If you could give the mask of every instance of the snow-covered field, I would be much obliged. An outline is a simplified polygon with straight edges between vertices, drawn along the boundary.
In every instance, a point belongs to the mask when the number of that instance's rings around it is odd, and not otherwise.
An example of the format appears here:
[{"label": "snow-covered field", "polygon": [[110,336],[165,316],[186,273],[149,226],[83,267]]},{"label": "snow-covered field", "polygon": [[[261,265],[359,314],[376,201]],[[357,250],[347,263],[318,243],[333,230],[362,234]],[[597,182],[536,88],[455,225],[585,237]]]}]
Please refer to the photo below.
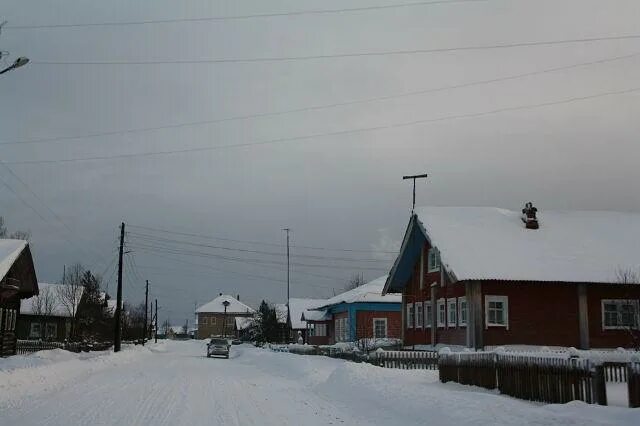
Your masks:
[{"label": "snow-covered field", "polygon": [[536,405],[475,388],[437,382],[437,372],[392,370],[317,356],[303,356],[244,346],[232,347],[231,359],[209,359],[203,356],[206,347],[202,341],[169,342],[144,347],[127,347],[119,353],[72,354],[57,350],[0,360],[0,425],[326,425],[333,424],[356,425],[535,425],[637,425],[640,421],[640,409],[591,406],[577,402],[564,405]]}]

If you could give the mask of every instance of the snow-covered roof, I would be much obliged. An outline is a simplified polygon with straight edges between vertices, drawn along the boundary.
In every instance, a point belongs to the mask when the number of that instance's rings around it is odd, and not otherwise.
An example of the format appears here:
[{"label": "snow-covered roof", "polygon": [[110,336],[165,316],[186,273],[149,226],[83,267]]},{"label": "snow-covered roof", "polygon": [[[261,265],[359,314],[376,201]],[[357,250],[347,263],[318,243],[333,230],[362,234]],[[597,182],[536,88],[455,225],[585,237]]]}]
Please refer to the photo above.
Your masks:
[{"label": "snow-covered roof", "polygon": [[439,249],[443,265],[459,280],[487,279],[570,282],[585,282],[616,283],[616,273],[621,270],[637,271],[640,266],[640,214],[608,211],[538,211],[539,229],[526,229],[522,221],[520,212],[491,207],[427,207],[416,209],[416,214],[432,244]]},{"label": "snow-covered roof", "polygon": [[278,323],[282,324],[286,324],[287,322],[287,305],[285,304],[275,304],[274,308],[276,312],[276,315]]},{"label": "snow-covered roof", "polygon": [[[37,315],[38,307],[40,303],[40,314],[59,317],[71,317],[70,311],[76,312],[84,291],[84,286],[77,286],[74,288],[68,285],[60,284],[38,283],[39,291],[39,295],[26,299],[20,300],[20,313],[24,315]],[[74,304],[67,307],[60,296],[59,291],[65,287],[72,292],[68,302]],[[49,298],[50,314],[44,306]]]},{"label": "snow-covered roof", "polygon": [[4,278],[27,245],[27,241],[11,239],[0,239],[0,279]]},{"label": "snow-covered roof", "polygon": [[[310,311],[308,310],[326,304],[326,299],[318,299],[296,298],[289,298],[289,304],[291,315],[291,327],[294,329],[306,329],[306,321],[302,319],[304,313],[306,320],[306,316]],[[319,313],[319,311],[313,311],[314,313]]]},{"label": "snow-covered roof", "polygon": [[327,321],[331,319],[331,315],[325,310],[308,310],[302,313],[302,321]]},{"label": "snow-covered roof", "polygon": [[199,307],[196,311],[196,313],[224,313],[225,311],[223,303],[225,301],[229,302],[226,312],[229,314],[244,313],[255,313],[254,309],[236,299],[232,296],[228,295],[220,295],[211,301]]},{"label": "snow-covered roof", "polygon": [[254,319],[251,317],[235,317],[235,325],[237,330],[244,330],[250,327],[253,323]]},{"label": "snow-covered roof", "polygon": [[325,301],[318,309],[326,308],[326,307],[342,303],[374,302],[401,303],[401,295],[397,294],[390,294],[382,295],[382,291],[388,276],[385,275],[353,289],[340,294]]}]

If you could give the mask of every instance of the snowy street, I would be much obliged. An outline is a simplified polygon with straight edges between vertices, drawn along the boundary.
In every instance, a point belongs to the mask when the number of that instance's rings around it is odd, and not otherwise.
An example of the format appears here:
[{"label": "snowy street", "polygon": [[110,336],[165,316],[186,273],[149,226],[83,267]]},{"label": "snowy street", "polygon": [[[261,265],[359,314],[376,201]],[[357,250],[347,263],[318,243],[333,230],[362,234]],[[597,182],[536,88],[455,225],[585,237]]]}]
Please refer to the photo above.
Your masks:
[{"label": "snowy street", "polygon": [[57,350],[0,360],[0,424],[7,425],[325,425],[331,424],[368,425],[427,424],[432,425],[471,424],[538,425],[637,424],[640,411],[623,408],[590,406],[580,403],[540,406],[474,388],[438,383],[437,372],[392,370],[317,356],[304,356],[274,352],[245,345],[232,347],[231,359],[209,359],[204,356],[205,347],[202,341],[167,341],[144,348],[127,346],[121,353],[73,354]]}]

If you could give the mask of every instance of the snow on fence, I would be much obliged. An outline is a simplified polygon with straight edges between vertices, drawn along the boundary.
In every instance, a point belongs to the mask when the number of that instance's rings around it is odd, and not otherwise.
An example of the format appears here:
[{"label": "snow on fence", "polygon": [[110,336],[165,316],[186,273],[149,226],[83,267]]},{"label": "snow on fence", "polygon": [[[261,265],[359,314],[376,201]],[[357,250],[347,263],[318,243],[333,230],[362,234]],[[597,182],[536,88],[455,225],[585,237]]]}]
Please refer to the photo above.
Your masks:
[{"label": "snow on fence", "polygon": [[387,368],[410,369],[430,369],[434,370],[438,369],[438,352],[416,351],[384,351],[380,350],[375,352],[375,358],[374,358],[376,365]]},{"label": "snow on fence", "polygon": [[[589,403],[606,403],[606,392],[604,388],[604,378],[593,374],[592,364],[589,360],[526,356],[490,353],[479,353],[475,354],[440,354],[439,359],[440,380],[444,383],[452,381],[464,384],[480,386],[489,389],[497,389],[503,394],[527,400],[551,403],[564,403],[574,400],[579,400]],[[604,401],[601,400],[603,391],[605,394]]]},{"label": "snow on fence", "polygon": [[61,349],[76,353],[81,352],[108,350],[112,345],[110,342],[96,343],[74,342],[51,342],[35,340],[17,340],[17,354],[27,354],[39,351],[46,350]]},{"label": "snow on fence", "polygon": [[629,407],[634,408],[640,407],[640,362],[632,362],[628,364],[627,370],[628,378],[627,376],[628,384],[628,393]]}]

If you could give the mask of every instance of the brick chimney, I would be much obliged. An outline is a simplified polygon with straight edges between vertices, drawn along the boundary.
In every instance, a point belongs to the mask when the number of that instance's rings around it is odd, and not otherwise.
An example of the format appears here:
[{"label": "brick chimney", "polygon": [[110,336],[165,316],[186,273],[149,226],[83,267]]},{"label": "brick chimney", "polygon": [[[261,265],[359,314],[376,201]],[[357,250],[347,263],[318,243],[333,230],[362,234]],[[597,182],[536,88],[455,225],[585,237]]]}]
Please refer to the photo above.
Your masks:
[{"label": "brick chimney", "polygon": [[240,298],[240,297],[238,293],[236,298],[239,302]]},{"label": "brick chimney", "polygon": [[537,208],[533,206],[532,202],[527,202],[522,210],[522,216],[521,216],[523,223],[524,221],[526,229],[539,229],[539,223],[536,215],[537,213]]}]

